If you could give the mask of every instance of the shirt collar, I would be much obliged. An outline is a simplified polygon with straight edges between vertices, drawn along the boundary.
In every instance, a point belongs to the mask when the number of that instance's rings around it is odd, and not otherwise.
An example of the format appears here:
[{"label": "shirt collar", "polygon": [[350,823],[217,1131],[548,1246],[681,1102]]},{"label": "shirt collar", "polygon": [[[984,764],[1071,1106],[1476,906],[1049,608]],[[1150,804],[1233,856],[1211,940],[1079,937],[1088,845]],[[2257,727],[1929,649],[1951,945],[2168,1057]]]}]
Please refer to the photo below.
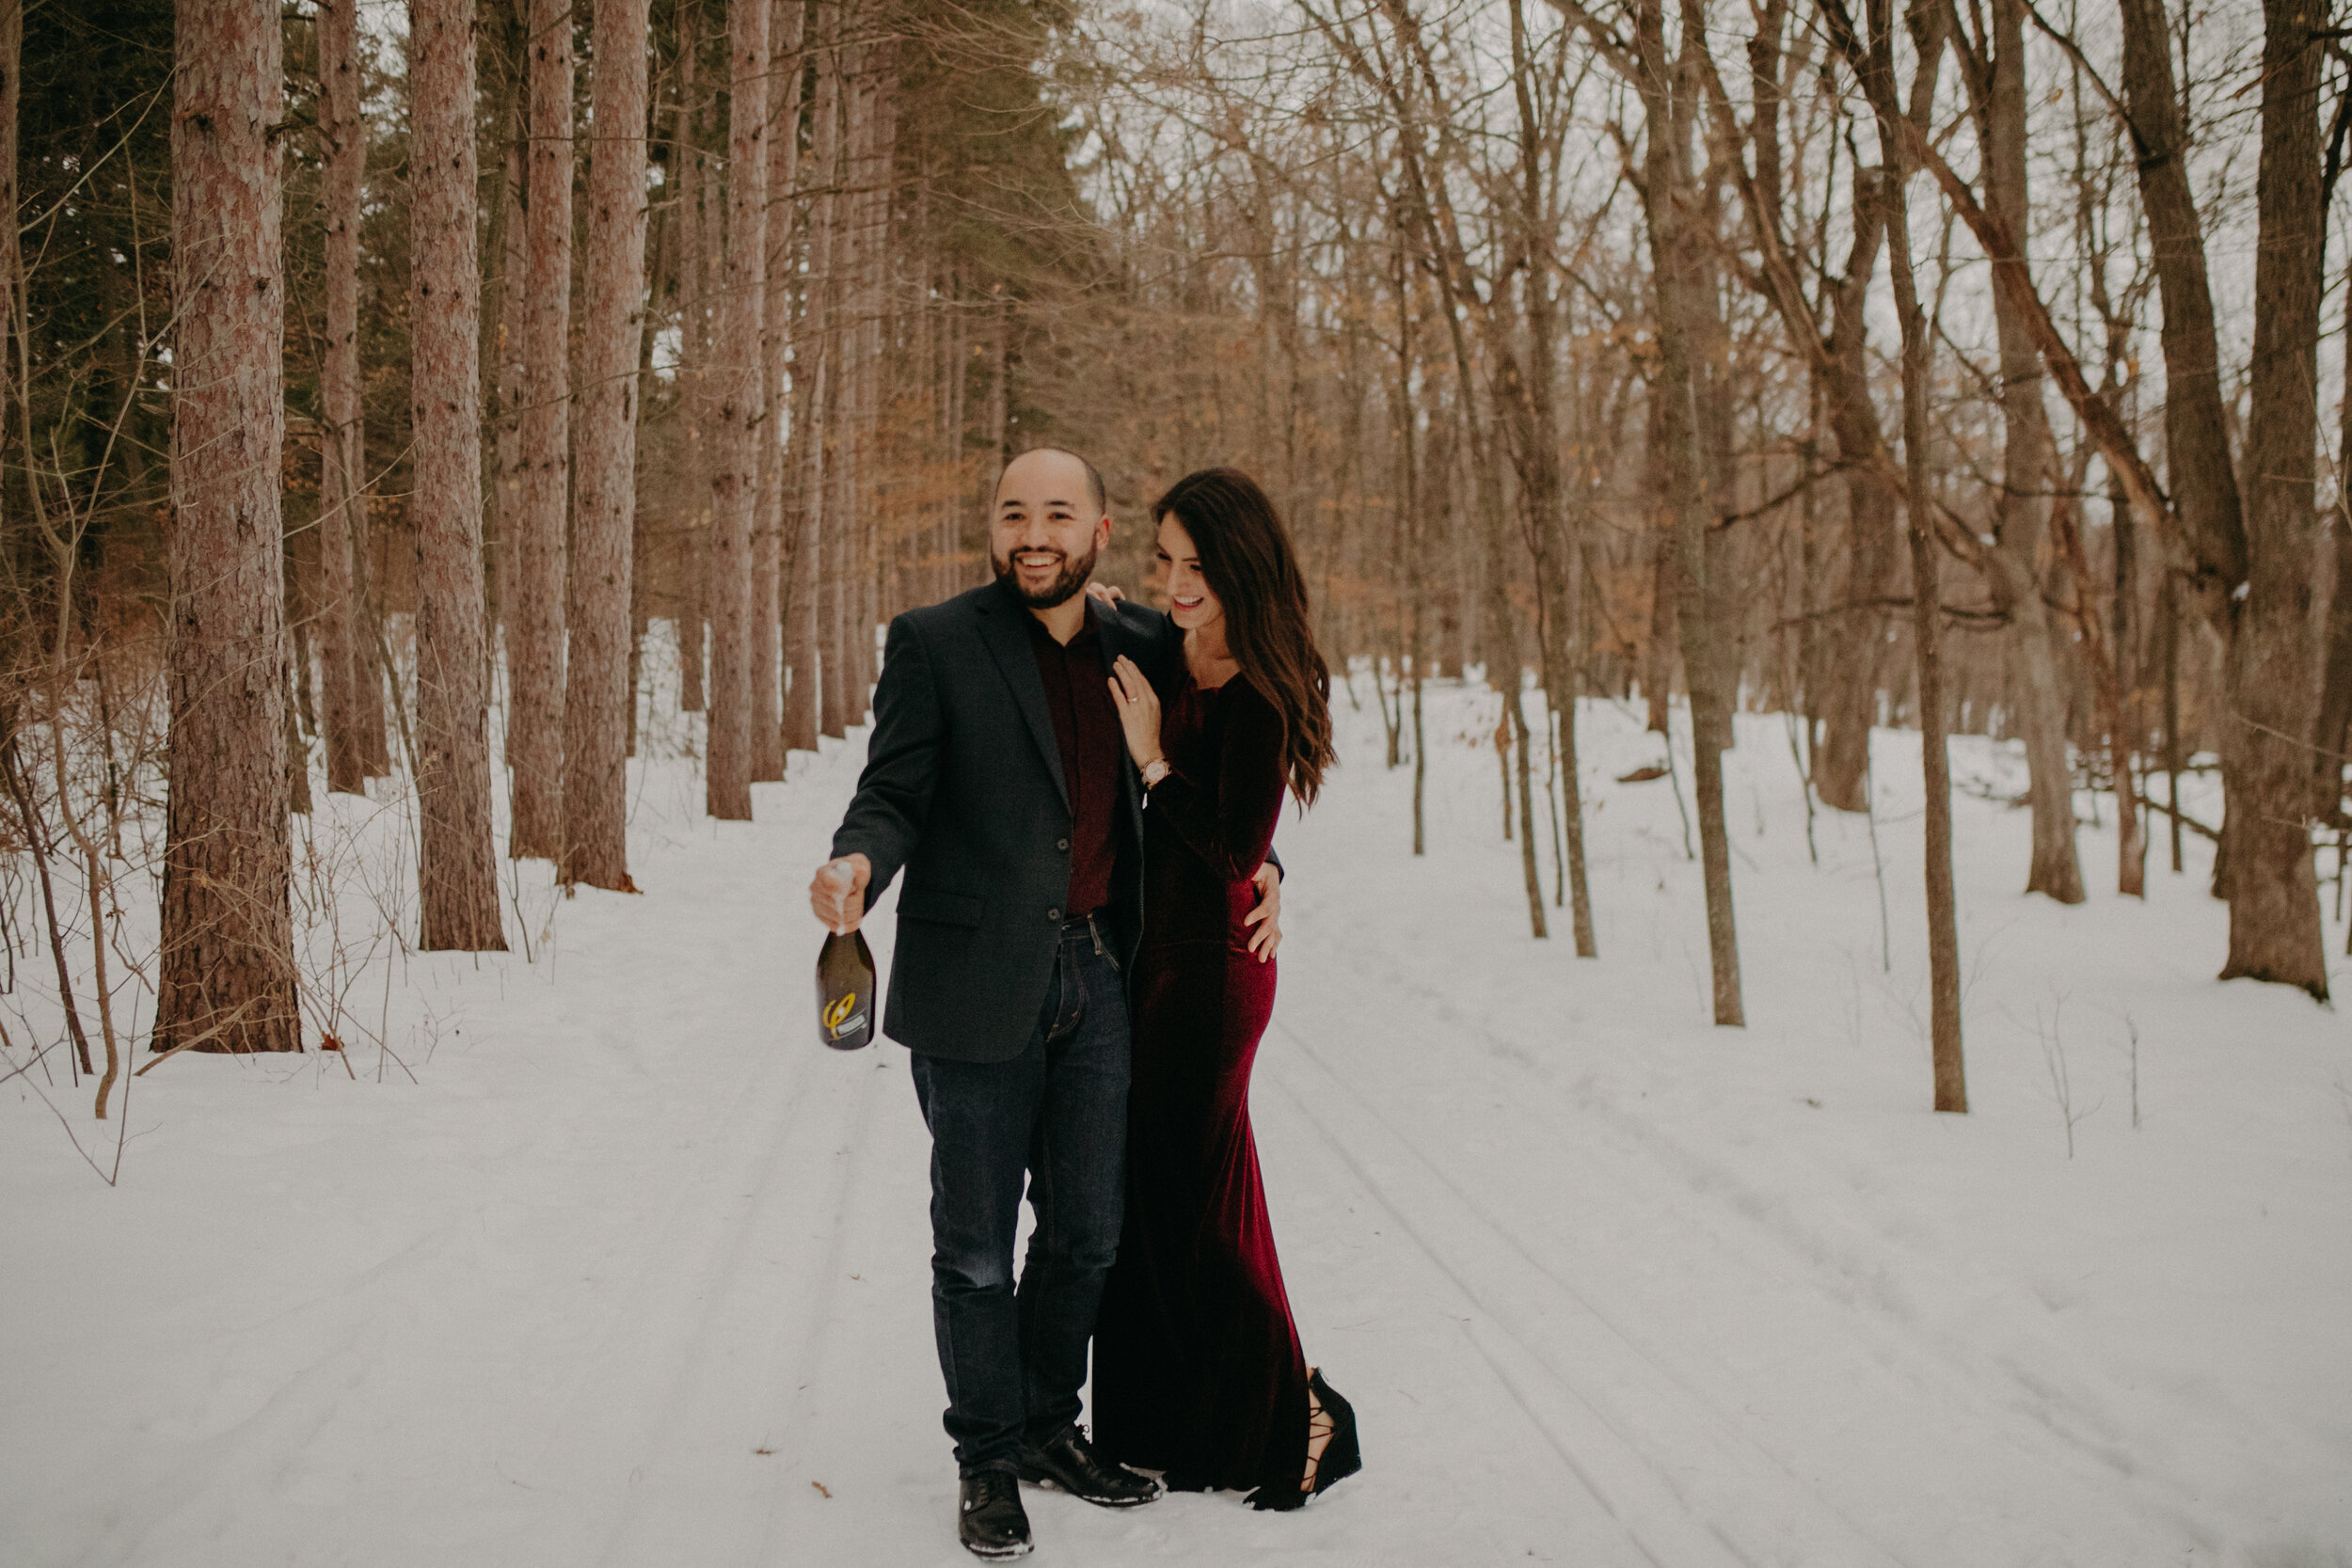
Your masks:
[{"label": "shirt collar", "polygon": [[1014,596],[1013,600],[1034,641],[1057,651],[1094,647],[1098,635],[1096,618],[1089,603],[1079,629],[1067,643],[1057,642],[1041,620]]}]

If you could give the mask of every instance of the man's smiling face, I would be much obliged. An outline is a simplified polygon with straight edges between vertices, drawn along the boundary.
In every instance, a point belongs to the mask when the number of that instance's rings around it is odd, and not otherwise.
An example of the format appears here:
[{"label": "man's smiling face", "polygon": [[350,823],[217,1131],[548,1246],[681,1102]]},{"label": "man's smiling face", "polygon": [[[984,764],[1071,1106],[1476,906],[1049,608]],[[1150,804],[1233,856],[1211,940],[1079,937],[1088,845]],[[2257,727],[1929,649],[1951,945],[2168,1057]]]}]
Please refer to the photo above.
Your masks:
[{"label": "man's smiling face", "polygon": [[1020,454],[1007,467],[998,485],[990,529],[990,553],[993,571],[1033,610],[1059,606],[1083,590],[1109,536],[1110,521],[1094,490],[1085,463],[1066,451],[1041,450]]}]

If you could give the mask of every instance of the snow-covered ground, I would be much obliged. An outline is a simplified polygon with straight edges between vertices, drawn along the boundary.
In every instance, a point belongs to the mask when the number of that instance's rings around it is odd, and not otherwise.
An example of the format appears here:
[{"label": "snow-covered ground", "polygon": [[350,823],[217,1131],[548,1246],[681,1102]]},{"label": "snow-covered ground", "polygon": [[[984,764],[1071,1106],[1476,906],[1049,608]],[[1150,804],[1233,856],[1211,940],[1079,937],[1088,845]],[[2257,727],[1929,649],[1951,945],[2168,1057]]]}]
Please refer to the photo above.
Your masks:
[{"label": "snow-covered ground", "polygon": [[[1368,678],[1325,803],[1283,827],[1288,938],[1253,1104],[1292,1297],[1310,1353],[1359,1409],[1368,1467],[1301,1515],[1253,1514],[1230,1496],[1182,1496],[1128,1514],[1028,1494],[1042,1562],[1714,1565],[2352,1565],[2352,1050],[2341,1017],[2279,988],[2217,983],[2225,914],[2203,892],[2204,845],[2175,878],[2156,852],[2145,905],[2113,896],[2113,826],[2082,834],[2091,902],[2073,911],[2022,896],[2026,815],[1975,797],[1958,804],[1970,1116],[1929,1112],[1916,737],[1877,737],[1889,971],[1867,822],[1823,814],[1815,865],[1782,721],[1746,719],[1727,769],[1748,1027],[1710,1027],[1700,894],[1670,782],[1613,782],[1661,753],[1631,714],[1596,703],[1581,722],[1599,959],[1530,937],[1515,847],[1500,840],[1492,693],[1432,689],[1428,856],[1409,854],[1410,770],[1385,771]],[[900,1047],[844,1058],[814,1043],[805,882],[855,778],[857,736],[757,790],[755,824],[705,820],[691,762],[653,761],[638,774],[631,858],[644,895],[556,897],[537,865],[515,884],[514,955],[414,957],[364,971],[350,1006],[386,1043],[286,1061],[176,1057],[136,1083],[119,1187],[99,1182],[24,1078],[0,1101],[0,1564],[952,1565],[954,1488],[929,1323],[926,1145]],[[2014,789],[2015,759],[1963,740],[1962,779]]]}]

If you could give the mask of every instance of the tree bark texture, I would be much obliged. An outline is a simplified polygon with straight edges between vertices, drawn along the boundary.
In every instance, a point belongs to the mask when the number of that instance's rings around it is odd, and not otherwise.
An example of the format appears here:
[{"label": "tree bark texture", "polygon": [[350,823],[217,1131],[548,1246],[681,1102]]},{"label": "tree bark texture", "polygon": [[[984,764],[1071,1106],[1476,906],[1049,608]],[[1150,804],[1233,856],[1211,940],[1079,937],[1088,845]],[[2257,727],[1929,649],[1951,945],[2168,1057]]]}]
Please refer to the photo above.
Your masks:
[{"label": "tree bark texture", "polygon": [[[757,427],[758,483],[754,514],[751,686],[752,777],[755,783],[784,779],[786,757],[782,710],[785,559],[788,525],[786,479],[794,452],[785,440],[793,336],[791,247],[797,243],[793,217],[802,96],[805,0],[773,0],[769,33],[778,80],[768,139],[767,261],[763,268],[761,385],[764,417]],[[796,442],[801,434],[796,424],[789,433]]]},{"label": "tree bark texture", "polygon": [[[2331,520],[2334,585],[2330,603],[2322,696],[2314,735],[2312,815],[2321,822],[2344,827],[2344,771],[2348,740],[2352,738],[2352,527],[2347,526],[2346,508],[2352,498],[2340,499]],[[2347,398],[2347,415],[2352,415],[2352,397]]]},{"label": "tree bark texture", "polygon": [[[840,739],[850,721],[850,607],[857,449],[855,369],[859,209],[853,186],[862,160],[862,76],[866,50],[863,44],[839,43],[834,51],[840,124],[834,160],[836,193],[827,205],[831,231],[826,283],[830,301],[823,435],[826,451],[820,521],[823,532],[819,663],[822,683],[820,733]],[[835,22],[844,38],[851,32],[856,10],[845,5]]]},{"label": "tree bark texture", "polygon": [[2161,348],[2166,374],[2165,443],[2172,504],[2198,568],[2200,594],[2210,616],[2217,614],[2217,599],[2244,578],[2246,547],[2241,500],[2228,438],[2216,323],[2201,229],[2186,163],[2187,143],[2172,71],[2171,32],[2163,0],[2117,0],[2122,38],[2121,82],[2148,230],[2148,244],[2162,299]]},{"label": "tree bark texture", "polygon": [[762,710],[753,695],[754,537],[762,428],[761,339],[765,281],[770,0],[729,0],[730,89],[726,242],[714,333],[712,378],[711,515],[708,592],[712,635],[706,779],[706,810],[723,819],[750,820],[754,719]]},{"label": "tree bark texture", "polygon": [[2324,580],[2319,572],[2317,355],[2324,237],[2318,101],[2327,13],[2319,0],[2265,0],[2255,308],[2245,474],[2246,585],[2224,670],[2233,779],[2223,829],[2231,920],[2226,978],[2244,976],[2295,985],[2324,1001],[2328,996],[2325,953],[2309,829],[2312,749],[2320,692]]},{"label": "tree bark texture", "polygon": [[369,622],[357,595],[359,578],[354,553],[366,535],[364,468],[358,352],[359,229],[366,149],[355,0],[319,0],[317,27],[321,82],[319,111],[324,151],[325,291],[326,339],[322,350],[321,504],[317,526],[318,595],[314,641],[321,673],[328,788],[363,795],[371,756],[363,731],[373,721],[380,748],[383,716],[374,697],[372,662],[359,647]]},{"label": "tree bark texture", "polygon": [[300,1050],[290,900],[291,860],[284,737],[287,646],[282,587],[279,467],[284,431],[280,158],[271,130],[282,118],[281,20],[275,0],[183,0],[177,9],[172,130],[174,326],[172,392],[173,518],[167,551],[170,592],[167,665],[169,783],[157,1006],[151,1048],[235,1052]]},{"label": "tree bark texture", "polygon": [[[24,0],[0,0],[0,211],[14,215],[19,210],[18,156]],[[16,222],[0,223],[0,426],[8,420],[18,391],[9,344],[15,341],[16,300],[20,235]],[[18,647],[18,638],[29,629],[22,625],[17,606],[0,607],[0,657],[13,665],[25,657]],[[14,541],[0,510],[0,565],[14,571],[16,564]]]},{"label": "tree bark texture", "polygon": [[1909,233],[1908,191],[1912,175],[1911,132],[1932,102],[1943,40],[1934,31],[1940,24],[1931,12],[1913,88],[1913,115],[1907,118],[1898,96],[1894,61],[1896,22],[1889,0],[1869,0],[1867,40],[1857,33],[1842,0],[1820,0],[1833,39],[1863,87],[1873,112],[1884,171],[1883,192],[1891,278],[1901,341],[1906,512],[1913,575],[1913,619],[1925,790],[1925,874],[1930,967],[1931,1069],[1936,1111],[1966,1112],[1952,850],[1951,793],[1942,681],[1938,545],[1931,513],[1933,475],[1930,453],[1928,322],[1918,297]]},{"label": "tree bark texture", "polygon": [[1904,432],[1910,501],[1906,508],[1913,579],[1914,643],[1917,673],[1925,801],[1925,878],[1930,954],[1931,1038],[1934,1108],[1939,1112],[1966,1113],[1952,843],[1951,785],[1946,730],[1942,674],[1938,544],[1926,507],[1933,486],[1929,451],[1927,325],[1916,293],[1908,232],[1907,177],[1899,173],[1889,185],[1889,250],[1903,345]]},{"label": "tree bark texture", "polygon": [[1852,181],[1853,234],[1843,276],[1831,283],[1831,321],[1826,348],[1826,414],[1845,473],[1848,545],[1843,610],[1824,629],[1830,672],[1818,702],[1822,732],[1811,758],[1812,784],[1824,804],[1839,811],[1867,812],[1869,749],[1887,643],[1887,613],[1881,606],[1893,591],[1899,491],[1885,470],[1891,462],[1869,390],[1867,293],[1885,233],[1875,169],[1857,168]]},{"label": "tree bark texture", "polygon": [[596,0],[593,24],[592,131],[585,235],[581,369],[569,590],[570,633],[563,709],[563,879],[613,891],[635,891],[628,867],[626,829],[628,737],[634,705],[630,654],[639,372],[646,301],[644,261],[648,204],[646,167],[648,0]]},{"label": "tree bark texture", "polygon": [[515,0],[515,4],[487,6],[479,14],[489,30],[477,40],[477,59],[497,61],[500,84],[488,97],[501,166],[498,199],[488,211],[489,230],[483,246],[485,273],[477,338],[480,346],[485,421],[492,439],[484,445],[485,689],[495,697],[500,686],[499,645],[507,622],[506,604],[516,596],[505,536],[520,516],[525,478],[521,431],[522,409],[530,394],[530,230],[526,208],[530,173],[529,33],[525,9],[530,0]]},{"label": "tree bark texture", "polygon": [[811,104],[811,154],[808,251],[803,313],[794,350],[796,533],[787,648],[789,686],[785,695],[785,742],[789,749],[818,750],[820,734],[839,734],[825,703],[827,577],[832,552],[825,545],[831,440],[830,402],[834,355],[833,277],[839,141],[840,93],[834,40],[839,8],[828,0],[815,0],[812,17],[814,94]]},{"label": "tree bark texture", "polygon": [[1709,514],[1692,363],[1690,325],[1698,308],[1682,298],[1683,272],[1673,260],[1702,242],[1687,220],[1697,200],[1689,168],[1688,74],[1666,62],[1661,0],[1641,0],[1636,11],[1637,83],[1647,119],[1644,201],[1655,295],[1658,353],[1651,394],[1660,400],[1658,426],[1674,518],[1677,613],[1686,686],[1691,699],[1694,786],[1699,820],[1715,1024],[1737,1026],[1744,1022],[1724,811],[1720,738],[1728,726],[1726,695],[1721,690],[1708,593],[1706,534]]},{"label": "tree bark texture", "polygon": [[2146,819],[2138,801],[2138,781],[2134,776],[2135,758],[2147,742],[2147,724],[2140,692],[2143,637],[2137,602],[2139,576],[2137,524],[2122,487],[2111,482],[2108,499],[2115,553],[2115,576],[2112,654],[2118,712],[2109,737],[2109,768],[2118,811],[2118,893],[2122,896],[2145,897]]},{"label": "tree bark texture", "polygon": [[480,390],[476,369],[480,284],[476,248],[475,64],[472,7],[464,0],[410,0],[408,47],[410,86],[412,416],[415,449],[411,511],[417,536],[417,788],[421,809],[421,946],[434,950],[504,950],[492,833],[490,768],[486,742],[481,539]]},{"label": "tree bark texture", "polygon": [[[2043,594],[2042,558],[2057,469],[2057,453],[2044,402],[2041,358],[2010,292],[1993,291],[2000,362],[2004,476],[1994,544],[1986,550],[1986,578],[1996,606],[2005,612],[2014,676],[2009,694],[2017,710],[2028,765],[2032,845],[2026,890],[2072,906],[2086,898],[2077,849],[2063,691]],[[1985,207],[2007,222],[2012,234],[2025,234],[2029,214],[2023,0],[1994,0],[1992,18],[1995,53],[1980,113],[1985,129]]]},{"label": "tree bark texture", "polygon": [[704,605],[707,534],[702,499],[708,446],[707,384],[709,257],[703,205],[717,198],[707,189],[713,182],[700,141],[707,90],[700,62],[706,38],[701,0],[679,0],[676,9],[680,85],[675,131],[673,168],[677,176],[678,286],[680,340],[676,385],[677,406],[687,424],[681,447],[689,509],[677,540],[679,570],[674,612],[680,670],[678,710],[691,713],[706,711],[706,629]]},{"label": "tree bark texture", "polygon": [[509,851],[513,857],[562,860],[564,847],[563,780],[564,593],[569,454],[569,299],[571,283],[574,74],[571,0],[530,0],[525,45],[523,392],[518,420],[520,482],[512,514],[501,518],[501,563],[509,588],[505,603],[508,705],[505,748],[513,801]]}]

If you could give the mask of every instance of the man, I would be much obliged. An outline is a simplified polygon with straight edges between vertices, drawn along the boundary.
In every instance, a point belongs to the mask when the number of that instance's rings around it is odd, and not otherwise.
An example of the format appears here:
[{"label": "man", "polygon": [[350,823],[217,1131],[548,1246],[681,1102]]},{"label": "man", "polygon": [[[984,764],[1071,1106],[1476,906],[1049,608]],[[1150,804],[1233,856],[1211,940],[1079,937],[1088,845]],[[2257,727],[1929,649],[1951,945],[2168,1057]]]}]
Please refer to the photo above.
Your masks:
[{"label": "man", "polygon": [[[932,1140],[933,1322],[960,1475],[959,1535],[967,1549],[987,1559],[1024,1556],[1032,1544],[1018,1481],[1052,1483],[1101,1506],[1136,1507],[1160,1495],[1158,1482],[1098,1459],[1077,1420],[1096,1309],[1120,1231],[1129,1053],[1125,980],[1142,930],[1142,796],[1109,695],[1110,666],[1122,654],[1163,685],[1182,658],[1181,633],[1157,610],[1089,598],[1084,590],[1111,527],[1101,476],[1075,453],[1041,448],[1014,458],[999,481],[989,534],[994,583],[896,619],[889,630],[866,767],[825,865],[811,881],[811,908],[834,930],[852,929],[900,870],[905,870],[883,1031],[913,1050],[913,1079]],[[1279,864],[1262,870],[1253,950],[1277,941]],[[1012,1255],[1025,1182],[1037,1223],[1016,1289]]]}]

